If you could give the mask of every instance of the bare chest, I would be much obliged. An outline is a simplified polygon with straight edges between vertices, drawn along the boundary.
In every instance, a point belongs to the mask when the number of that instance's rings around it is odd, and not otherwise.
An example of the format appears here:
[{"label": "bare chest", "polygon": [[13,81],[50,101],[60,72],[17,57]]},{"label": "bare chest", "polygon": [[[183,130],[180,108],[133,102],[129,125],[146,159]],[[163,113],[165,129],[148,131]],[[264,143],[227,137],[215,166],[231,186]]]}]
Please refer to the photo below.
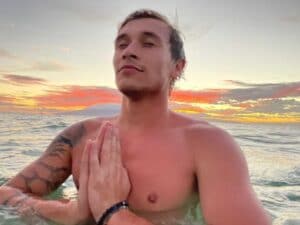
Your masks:
[{"label": "bare chest", "polygon": [[[155,136],[149,137],[121,138],[122,157],[124,165],[128,171],[131,185],[131,191],[128,197],[129,204],[133,210],[142,214],[146,212],[149,213],[164,212],[176,215],[180,214],[184,214],[189,205],[195,200],[196,194],[195,178],[193,168],[193,163],[192,156],[182,136],[176,134],[161,137]],[[76,184],[78,179],[80,160],[81,156],[73,157],[73,176]]]},{"label": "bare chest", "polygon": [[190,152],[186,147],[184,140],[180,137],[165,136],[160,138],[156,137],[140,138],[139,140],[131,141],[123,141],[122,155],[125,167],[127,168],[132,186],[131,192],[128,199],[132,206],[138,210],[145,211],[181,211],[189,205],[195,195],[195,179],[193,169],[192,156],[188,153]]}]

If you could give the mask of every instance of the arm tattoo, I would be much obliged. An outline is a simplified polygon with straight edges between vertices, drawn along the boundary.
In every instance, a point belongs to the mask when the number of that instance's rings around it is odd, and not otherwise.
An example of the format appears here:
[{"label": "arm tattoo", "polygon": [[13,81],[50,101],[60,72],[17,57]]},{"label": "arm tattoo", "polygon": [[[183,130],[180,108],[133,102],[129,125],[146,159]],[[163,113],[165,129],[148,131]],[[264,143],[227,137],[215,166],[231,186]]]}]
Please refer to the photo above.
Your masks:
[{"label": "arm tattoo", "polygon": [[[71,171],[70,166],[71,162],[65,162],[66,158],[70,158],[70,151],[73,145],[70,140],[62,136],[58,136],[50,145],[47,150],[45,154],[42,158],[38,160],[36,165],[33,170],[31,170],[29,174],[21,173],[20,176],[25,184],[25,192],[34,193],[38,192],[47,194],[54,190],[67,178]],[[39,170],[47,171],[46,175],[40,175]],[[34,187],[39,189],[43,190],[34,190]],[[50,165],[51,162],[54,165]]]},{"label": "arm tattoo", "polygon": [[[47,192],[45,193],[49,193],[57,188],[64,180],[65,175],[69,173],[69,169],[67,168],[53,168],[51,172],[53,174],[48,179],[40,176],[38,174],[36,171],[32,171],[32,172],[31,176],[20,174],[20,175],[23,179],[26,186],[26,192],[32,193],[34,192],[33,187],[34,184],[40,184],[40,186],[42,186],[47,190],[42,190],[45,191]],[[54,180],[54,176],[58,178]],[[43,162],[39,162],[40,166],[42,163]],[[61,173],[61,175],[58,174]],[[58,173],[56,172],[59,171]]]},{"label": "arm tattoo", "polygon": [[80,122],[75,128],[71,129],[56,137],[48,147],[44,154],[41,158],[37,160],[34,166],[28,168],[21,172],[17,178],[15,185],[12,182],[12,186],[18,187],[24,192],[42,195],[48,194],[56,189],[59,185],[63,183],[71,173],[72,161],[71,151],[79,142],[85,132],[84,124]]},{"label": "arm tattoo", "polygon": [[51,143],[46,152],[47,157],[48,156],[61,158],[59,159],[63,160],[64,159],[64,155],[70,151],[73,147],[71,140],[61,135],[60,135]]},{"label": "arm tattoo", "polygon": [[35,201],[32,201],[32,198],[23,192],[42,196],[49,193],[54,190],[65,181],[71,172],[72,162],[72,157],[71,150],[79,143],[85,132],[84,124],[81,123],[73,129],[71,129],[56,137],[48,147],[43,156],[32,165],[23,170],[22,172],[5,185],[10,186],[20,190],[17,190],[0,202],[1,205],[14,208],[21,213],[25,212],[31,219],[38,216],[40,218],[48,220],[42,216],[37,207]]}]

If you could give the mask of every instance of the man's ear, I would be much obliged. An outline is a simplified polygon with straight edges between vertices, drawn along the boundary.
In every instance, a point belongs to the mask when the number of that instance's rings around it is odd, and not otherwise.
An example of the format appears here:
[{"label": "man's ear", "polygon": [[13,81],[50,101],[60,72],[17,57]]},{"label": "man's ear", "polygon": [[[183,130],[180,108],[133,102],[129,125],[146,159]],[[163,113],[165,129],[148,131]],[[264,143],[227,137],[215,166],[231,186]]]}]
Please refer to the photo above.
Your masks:
[{"label": "man's ear", "polygon": [[177,60],[174,66],[174,70],[172,74],[171,75],[171,79],[174,80],[175,80],[182,74],[186,64],[186,60],[184,59],[180,59],[178,60]]}]

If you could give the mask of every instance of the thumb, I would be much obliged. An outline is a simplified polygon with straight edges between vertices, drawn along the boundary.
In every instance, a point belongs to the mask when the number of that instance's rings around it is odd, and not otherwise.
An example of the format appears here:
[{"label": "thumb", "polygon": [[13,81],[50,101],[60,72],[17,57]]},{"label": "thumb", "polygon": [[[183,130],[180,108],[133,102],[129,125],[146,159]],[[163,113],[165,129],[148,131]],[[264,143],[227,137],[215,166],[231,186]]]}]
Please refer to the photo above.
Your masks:
[{"label": "thumb", "polygon": [[85,148],[82,154],[80,168],[79,187],[78,195],[79,205],[79,209],[85,211],[89,211],[88,198],[88,192],[87,187],[88,189],[89,168],[89,152],[92,146],[92,144],[91,140],[88,140],[86,144]]}]

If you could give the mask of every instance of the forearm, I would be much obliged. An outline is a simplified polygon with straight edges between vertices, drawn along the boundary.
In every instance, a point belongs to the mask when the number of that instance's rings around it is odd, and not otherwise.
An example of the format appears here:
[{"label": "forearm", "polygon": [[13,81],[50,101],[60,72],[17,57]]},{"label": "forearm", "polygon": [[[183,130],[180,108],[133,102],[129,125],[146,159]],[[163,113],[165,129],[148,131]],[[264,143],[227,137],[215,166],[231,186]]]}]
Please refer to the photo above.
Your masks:
[{"label": "forearm", "polygon": [[78,219],[70,216],[74,207],[77,207],[70,201],[46,200],[26,194],[17,189],[11,187],[5,186],[0,186],[0,205],[10,207],[18,213],[25,219],[33,217],[39,217],[43,219],[50,220],[56,223],[67,225],[73,225],[77,224]]},{"label": "forearm", "polygon": [[126,225],[155,225],[142,217],[139,216],[130,211],[131,210],[123,209],[125,210],[121,210],[112,215],[110,219],[108,221],[107,225],[121,225],[119,224]]}]

